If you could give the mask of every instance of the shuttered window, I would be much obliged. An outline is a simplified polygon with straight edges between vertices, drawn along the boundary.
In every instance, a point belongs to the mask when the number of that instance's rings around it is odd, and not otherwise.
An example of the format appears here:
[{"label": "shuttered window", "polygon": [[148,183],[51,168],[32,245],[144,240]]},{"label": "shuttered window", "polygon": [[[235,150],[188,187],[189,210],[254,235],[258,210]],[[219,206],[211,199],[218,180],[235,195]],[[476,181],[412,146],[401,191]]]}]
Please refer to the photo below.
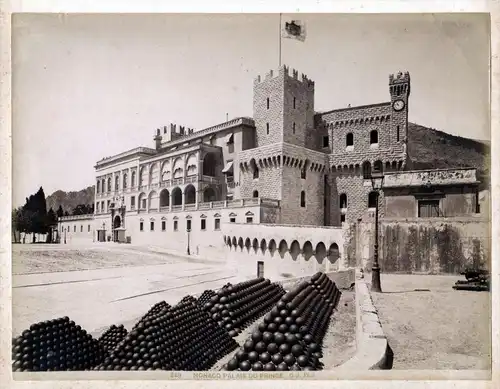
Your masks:
[{"label": "shuttered window", "polygon": [[442,215],[439,206],[439,200],[420,200],[418,203],[418,217],[438,217]]}]

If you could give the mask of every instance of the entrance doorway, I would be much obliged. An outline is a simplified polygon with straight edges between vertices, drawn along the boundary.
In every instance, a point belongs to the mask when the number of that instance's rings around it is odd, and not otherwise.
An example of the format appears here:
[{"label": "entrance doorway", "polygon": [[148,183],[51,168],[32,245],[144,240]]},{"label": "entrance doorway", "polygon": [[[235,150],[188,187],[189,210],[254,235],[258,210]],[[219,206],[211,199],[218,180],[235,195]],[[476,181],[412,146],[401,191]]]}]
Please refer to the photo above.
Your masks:
[{"label": "entrance doorway", "polygon": [[263,278],[264,276],[264,262],[262,261],[258,261],[257,264],[257,278]]},{"label": "entrance doorway", "polygon": [[119,241],[118,236],[118,232],[119,231],[115,230],[121,226],[121,219],[119,215],[116,215],[113,221],[113,240],[114,242],[118,242]]}]

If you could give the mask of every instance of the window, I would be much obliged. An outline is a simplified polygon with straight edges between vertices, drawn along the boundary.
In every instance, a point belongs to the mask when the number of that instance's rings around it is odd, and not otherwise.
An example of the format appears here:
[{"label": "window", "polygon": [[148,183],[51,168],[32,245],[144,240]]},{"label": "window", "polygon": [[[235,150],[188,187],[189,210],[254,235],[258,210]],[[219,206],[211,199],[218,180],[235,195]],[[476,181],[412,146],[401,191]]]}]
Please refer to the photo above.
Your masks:
[{"label": "window", "polygon": [[341,223],[344,223],[346,220],[346,215],[345,214],[341,214]]},{"label": "window", "polygon": [[259,196],[259,192],[256,190],[254,190],[253,193],[253,198],[258,198]]},{"label": "window", "polygon": [[145,199],[142,199],[142,209],[146,209],[147,205],[147,199],[143,198]]},{"label": "window", "polygon": [[140,231],[144,231],[144,224],[141,220],[140,225]]},{"label": "window", "polygon": [[90,232],[91,228],[90,224],[89,226],[88,224],[88,232]]},{"label": "window", "polygon": [[187,230],[191,230],[191,220],[187,220]]},{"label": "window", "polygon": [[267,98],[267,109],[271,108],[270,107],[270,100],[271,99]]},{"label": "window", "polygon": [[97,189],[96,187],[97,193],[100,193],[100,180],[98,180],[97,183]]},{"label": "window", "polygon": [[475,213],[480,213],[480,205],[479,192],[476,191],[475,196]]},{"label": "window", "polygon": [[136,207],[135,206],[135,196],[132,196],[130,202],[132,208]]},{"label": "window", "polygon": [[418,203],[418,217],[437,217],[441,216],[439,200],[419,200]]},{"label": "window", "polygon": [[297,123],[293,122],[293,127],[292,125],[293,129],[293,134],[295,134],[296,130],[296,124]]},{"label": "window", "polygon": [[96,205],[96,212],[99,213],[100,211],[100,205],[99,201]]},{"label": "window", "polygon": [[162,221],[161,224],[162,231],[166,231],[166,221]]},{"label": "window", "polygon": [[304,166],[301,170],[301,179],[306,179],[306,167],[304,164]]},{"label": "window", "polygon": [[236,222],[236,218],[232,217],[231,219],[230,217],[230,223],[235,223]]},{"label": "window", "polygon": [[365,161],[362,166],[363,178],[366,179],[370,179],[371,175],[371,163],[367,161]]},{"label": "window", "polygon": [[131,181],[131,186],[134,187],[135,185],[135,181],[136,175],[135,171],[132,172]]},{"label": "window", "polygon": [[154,231],[154,221],[151,221],[150,224],[150,230],[153,231]]},{"label": "window", "polygon": [[383,173],[383,165],[382,161],[378,160],[376,162],[375,160],[373,167],[373,171],[379,173]]},{"label": "window", "polygon": [[116,176],[115,179],[115,191],[118,191],[119,189],[119,176]]},{"label": "window", "polygon": [[127,187],[127,176],[126,172],[123,176],[123,188],[126,189]]},{"label": "window", "polygon": [[347,195],[345,194],[341,194],[340,197],[340,208],[343,209],[347,208]]},{"label": "window", "polygon": [[83,232],[83,225],[81,225],[80,233],[81,232]]},{"label": "window", "polygon": [[174,222],[174,231],[178,231],[178,222],[176,219]]},{"label": "window", "polygon": [[327,136],[323,136],[323,147],[329,147],[329,137]]},{"label": "window", "polygon": [[378,144],[378,132],[376,130],[372,130],[370,133],[370,144]]},{"label": "window", "polygon": [[368,196],[368,208],[376,208],[377,204],[378,197],[378,193],[376,192],[370,192]]},{"label": "window", "polygon": [[220,230],[220,219],[218,218],[217,217],[214,221],[214,229],[216,230]]},{"label": "window", "polygon": [[76,224],[74,227],[74,232],[76,232]]},{"label": "window", "polygon": [[269,128],[269,123],[266,123],[266,128],[267,134],[269,134],[269,130],[270,126]]},{"label": "window", "polygon": [[346,136],[346,147],[354,146],[353,145],[354,141],[353,140],[353,133],[348,133]]},{"label": "window", "polygon": [[246,219],[246,223],[249,224],[253,223],[253,217],[247,217]]},{"label": "window", "polygon": [[111,201],[109,199],[107,202],[107,210],[109,211]]},{"label": "window", "polygon": [[397,129],[397,140],[399,143],[400,139],[400,127],[398,124]]},{"label": "window", "polygon": [[296,99],[294,96],[293,101],[293,109],[296,109]]},{"label": "window", "polygon": [[201,219],[201,230],[206,230],[206,219]]},{"label": "window", "polygon": [[253,175],[253,179],[258,179],[259,177],[259,170],[257,166],[254,166]]},{"label": "window", "polygon": [[301,207],[305,207],[306,206],[305,191],[302,191],[300,197],[300,205]]},{"label": "window", "polygon": [[110,192],[111,192],[111,179],[109,176],[107,186],[107,191]]}]

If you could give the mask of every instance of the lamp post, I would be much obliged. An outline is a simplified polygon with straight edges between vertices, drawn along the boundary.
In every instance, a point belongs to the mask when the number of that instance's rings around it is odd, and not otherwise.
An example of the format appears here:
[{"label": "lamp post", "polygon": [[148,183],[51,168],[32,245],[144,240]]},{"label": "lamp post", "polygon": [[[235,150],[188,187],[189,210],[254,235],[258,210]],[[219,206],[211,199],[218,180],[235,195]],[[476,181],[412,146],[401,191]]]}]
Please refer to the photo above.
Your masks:
[{"label": "lamp post", "polygon": [[376,194],[375,215],[375,231],[374,254],[372,268],[372,281],[371,290],[375,292],[382,292],[381,288],[379,259],[378,240],[379,242],[379,199],[380,191],[382,188],[384,177],[383,173],[379,172],[375,172],[370,176],[372,184],[372,187]]},{"label": "lamp post", "polygon": [[191,229],[189,228],[187,228],[187,235],[188,239],[187,246],[187,254],[190,255],[190,233]]}]

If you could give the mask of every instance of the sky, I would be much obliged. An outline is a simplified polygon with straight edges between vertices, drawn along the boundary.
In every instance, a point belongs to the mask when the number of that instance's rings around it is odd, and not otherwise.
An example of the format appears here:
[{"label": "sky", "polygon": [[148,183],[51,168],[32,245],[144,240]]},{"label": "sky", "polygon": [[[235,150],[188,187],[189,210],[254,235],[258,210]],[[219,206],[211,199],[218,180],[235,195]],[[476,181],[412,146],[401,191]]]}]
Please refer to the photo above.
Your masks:
[{"label": "sky", "polygon": [[[97,15],[17,14],[12,19],[12,106],[13,206],[18,206],[42,185],[47,196],[59,189],[67,191],[80,190],[95,183],[94,165],[99,159],[139,146],[154,147],[153,137],[156,129],[171,123],[202,129],[238,116],[252,116],[253,78],[279,66],[280,19],[278,14],[187,15],[175,14]],[[409,71],[411,78],[409,121],[464,137],[490,140],[489,18],[483,14],[411,14],[402,15],[297,14],[282,16],[283,22],[298,18],[306,24],[306,42],[282,39],[282,62],[315,80],[315,107],[317,111],[389,101],[388,75],[400,71]]]}]

